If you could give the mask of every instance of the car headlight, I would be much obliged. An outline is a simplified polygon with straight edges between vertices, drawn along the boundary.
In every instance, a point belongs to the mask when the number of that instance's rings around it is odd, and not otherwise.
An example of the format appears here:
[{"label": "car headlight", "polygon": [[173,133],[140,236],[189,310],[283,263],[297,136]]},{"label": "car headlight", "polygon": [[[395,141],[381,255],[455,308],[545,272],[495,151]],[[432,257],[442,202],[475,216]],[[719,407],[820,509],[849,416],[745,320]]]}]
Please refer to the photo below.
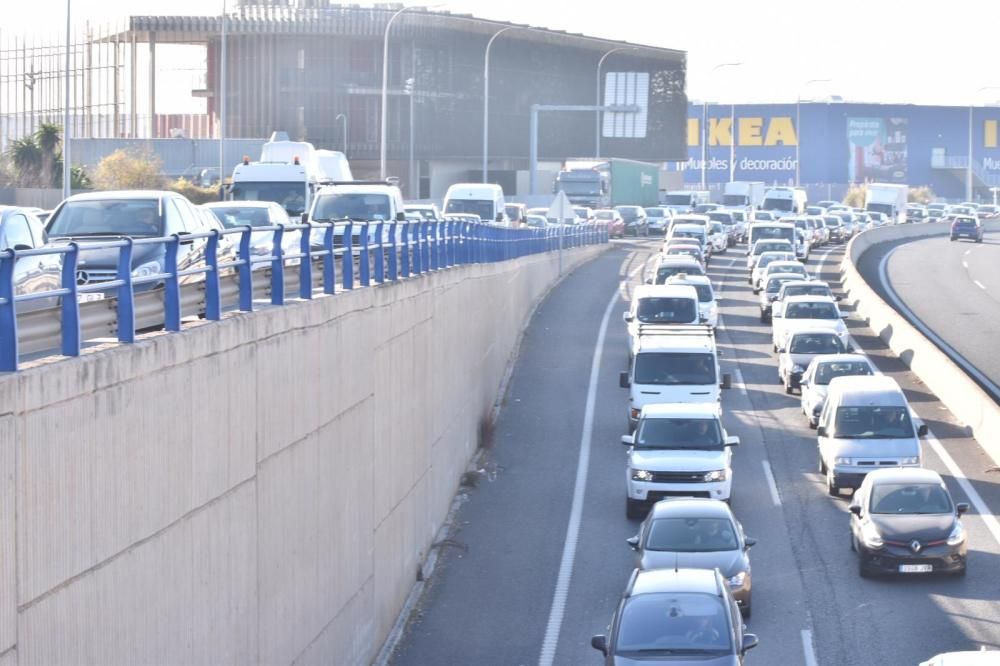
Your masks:
[{"label": "car headlight", "polygon": [[741,588],[744,584],[746,577],[746,572],[740,572],[728,578],[727,577],[727,582],[730,587],[735,588]]},{"label": "car headlight", "polygon": [[133,268],[132,275],[133,278],[140,278],[147,277],[158,274],[162,272],[162,268],[159,261],[152,261],[142,264],[134,269]]},{"label": "car headlight", "polygon": [[865,546],[871,549],[879,549],[884,546],[884,542],[877,530],[870,522],[863,525],[861,533],[862,540]]},{"label": "car headlight", "polygon": [[965,533],[963,528],[961,522],[956,521],[955,525],[947,540],[947,545],[954,546],[961,544],[965,541]]},{"label": "car headlight", "polygon": [[631,477],[634,481],[648,482],[652,482],[654,478],[652,472],[645,470],[633,469]]},{"label": "car headlight", "polygon": [[834,465],[844,465],[849,466],[853,464],[854,462],[853,458],[847,457],[834,457]]},{"label": "car headlight", "polygon": [[722,469],[724,470],[718,470],[706,472],[704,476],[704,482],[714,482],[723,481],[728,478],[728,470]]},{"label": "car headlight", "polygon": [[920,458],[916,456],[913,457],[905,457],[899,459],[899,465],[920,465]]}]

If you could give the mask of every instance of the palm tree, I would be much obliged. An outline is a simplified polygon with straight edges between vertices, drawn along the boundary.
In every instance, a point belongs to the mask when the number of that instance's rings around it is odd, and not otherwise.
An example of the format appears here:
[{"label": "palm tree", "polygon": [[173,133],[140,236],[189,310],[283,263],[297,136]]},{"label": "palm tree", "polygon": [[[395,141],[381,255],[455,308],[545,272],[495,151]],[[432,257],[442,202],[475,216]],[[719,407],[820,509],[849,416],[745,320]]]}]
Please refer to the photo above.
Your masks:
[{"label": "palm tree", "polygon": [[39,185],[43,164],[43,154],[32,137],[25,137],[12,141],[8,149],[8,154],[15,172],[15,177],[21,187],[34,187]]},{"label": "palm tree", "polygon": [[34,134],[33,139],[41,154],[41,165],[40,174],[43,181],[42,186],[49,187],[57,187],[61,178],[61,170],[57,173],[56,164],[62,140],[62,128],[52,123],[42,122]]}]

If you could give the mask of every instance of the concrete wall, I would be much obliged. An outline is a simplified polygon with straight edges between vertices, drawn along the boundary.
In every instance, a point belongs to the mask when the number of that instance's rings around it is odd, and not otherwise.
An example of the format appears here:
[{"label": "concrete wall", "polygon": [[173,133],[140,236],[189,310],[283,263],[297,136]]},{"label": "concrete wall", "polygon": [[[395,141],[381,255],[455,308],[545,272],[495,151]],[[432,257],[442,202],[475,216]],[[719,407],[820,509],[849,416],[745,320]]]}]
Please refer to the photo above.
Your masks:
[{"label": "concrete wall", "polygon": [[[521,330],[537,301],[558,278],[556,256],[537,256],[500,264],[461,267],[403,282],[228,318],[173,334],[158,334],[131,346],[115,346],[0,377],[0,665],[55,666],[62,664],[368,664],[387,635],[446,514],[461,475],[477,447],[477,424],[491,410]],[[606,248],[567,250],[567,267],[573,268]]]}]

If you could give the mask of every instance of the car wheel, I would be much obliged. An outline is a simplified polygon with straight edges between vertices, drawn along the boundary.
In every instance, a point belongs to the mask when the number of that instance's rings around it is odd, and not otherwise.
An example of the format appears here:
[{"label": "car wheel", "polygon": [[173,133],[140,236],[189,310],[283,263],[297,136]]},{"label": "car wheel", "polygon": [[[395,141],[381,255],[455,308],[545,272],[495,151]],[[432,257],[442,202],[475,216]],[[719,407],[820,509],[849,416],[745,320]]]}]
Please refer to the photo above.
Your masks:
[{"label": "car wheel", "polygon": [[873,574],[864,563],[863,559],[859,557],[858,566],[858,570],[860,578],[872,578]]},{"label": "car wheel", "polygon": [[841,491],[840,487],[835,484],[833,471],[828,469],[826,472],[826,476],[827,490],[829,495],[835,497],[839,497]]},{"label": "car wheel", "polygon": [[752,278],[748,278],[747,280],[747,284],[752,285],[753,283]]},{"label": "car wheel", "polygon": [[760,314],[760,322],[763,323],[767,323],[767,319],[765,313],[762,311]]},{"label": "car wheel", "polygon": [[785,393],[789,395],[790,395],[794,393],[794,388],[789,384],[785,384]]},{"label": "car wheel", "polygon": [[808,419],[808,424],[810,429],[815,430],[817,429],[818,425],[818,424],[814,418],[810,417]]},{"label": "car wheel", "polygon": [[857,552],[856,538],[853,532],[853,530],[850,535],[850,548],[852,552]]},{"label": "car wheel", "polygon": [[983,238],[981,237],[976,240],[976,243],[981,243],[983,242]]},{"label": "car wheel", "polygon": [[743,619],[750,619],[752,614],[752,607],[749,598],[747,602],[741,609],[741,615]]},{"label": "car wheel", "polygon": [[950,237],[950,241],[953,242],[957,239],[954,237]]},{"label": "car wheel", "polygon": [[626,498],[626,517],[630,520],[643,519],[642,503],[631,499],[632,498]]}]

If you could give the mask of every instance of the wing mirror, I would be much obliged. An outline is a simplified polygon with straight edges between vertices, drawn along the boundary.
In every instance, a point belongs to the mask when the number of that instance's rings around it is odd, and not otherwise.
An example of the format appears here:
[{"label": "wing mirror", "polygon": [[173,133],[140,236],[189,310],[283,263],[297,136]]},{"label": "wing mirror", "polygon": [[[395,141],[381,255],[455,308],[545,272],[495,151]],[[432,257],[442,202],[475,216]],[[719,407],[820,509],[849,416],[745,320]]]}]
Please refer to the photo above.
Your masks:
[{"label": "wing mirror", "polygon": [[401,212],[397,212],[395,219],[398,222],[405,222],[406,220],[406,215],[404,211],[399,211]]},{"label": "wing mirror", "polygon": [[857,504],[851,504],[849,507],[849,511],[854,515],[860,517],[861,515],[861,506]]},{"label": "wing mirror", "polygon": [[730,373],[724,373],[722,377],[722,381],[719,387],[725,390],[731,389],[732,382]]},{"label": "wing mirror", "polygon": [[633,321],[634,317],[631,312],[625,311],[627,312],[623,312],[623,319],[625,323],[630,323]]},{"label": "wing mirror", "polygon": [[306,224],[309,220],[309,213],[304,211],[301,215],[300,219],[302,224]]},{"label": "wing mirror", "polygon": [[922,424],[917,428],[917,433],[918,437],[925,437],[929,434],[929,430],[926,424]]},{"label": "wing mirror", "polygon": [[725,446],[730,447],[736,447],[740,445],[740,438],[737,436],[728,436],[725,440]]},{"label": "wing mirror", "polygon": [[747,537],[744,540],[744,544],[747,549],[751,548],[752,547],[758,543],[758,542],[755,538]]},{"label": "wing mirror", "polygon": [[818,426],[817,431],[817,436],[820,437],[826,437],[827,435],[827,430],[825,426]]},{"label": "wing mirror", "polygon": [[629,377],[629,372],[624,371],[619,374],[619,383],[621,388],[630,388],[631,384]]},{"label": "wing mirror", "polygon": [[742,651],[745,652],[756,647],[760,643],[758,638],[755,634],[751,634],[747,633],[749,634],[744,634],[742,644]]},{"label": "wing mirror", "polygon": [[623,435],[620,440],[623,445],[630,446],[634,446],[634,435]]},{"label": "wing mirror", "polygon": [[639,546],[639,536],[634,536],[627,539],[626,538],[626,542],[633,550],[637,551]]},{"label": "wing mirror", "polygon": [[[591,646],[595,649],[599,651],[604,655],[607,656],[608,649],[607,646],[607,639],[605,635],[594,635],[591,640]],[[744,636],[744,638],[744,644],[746,641]]]},{"label": "wing mirror", "polygon": [[967,503],[956,503],[956,511],[958,515],[962,515],[968,512],[971,506]]}]

